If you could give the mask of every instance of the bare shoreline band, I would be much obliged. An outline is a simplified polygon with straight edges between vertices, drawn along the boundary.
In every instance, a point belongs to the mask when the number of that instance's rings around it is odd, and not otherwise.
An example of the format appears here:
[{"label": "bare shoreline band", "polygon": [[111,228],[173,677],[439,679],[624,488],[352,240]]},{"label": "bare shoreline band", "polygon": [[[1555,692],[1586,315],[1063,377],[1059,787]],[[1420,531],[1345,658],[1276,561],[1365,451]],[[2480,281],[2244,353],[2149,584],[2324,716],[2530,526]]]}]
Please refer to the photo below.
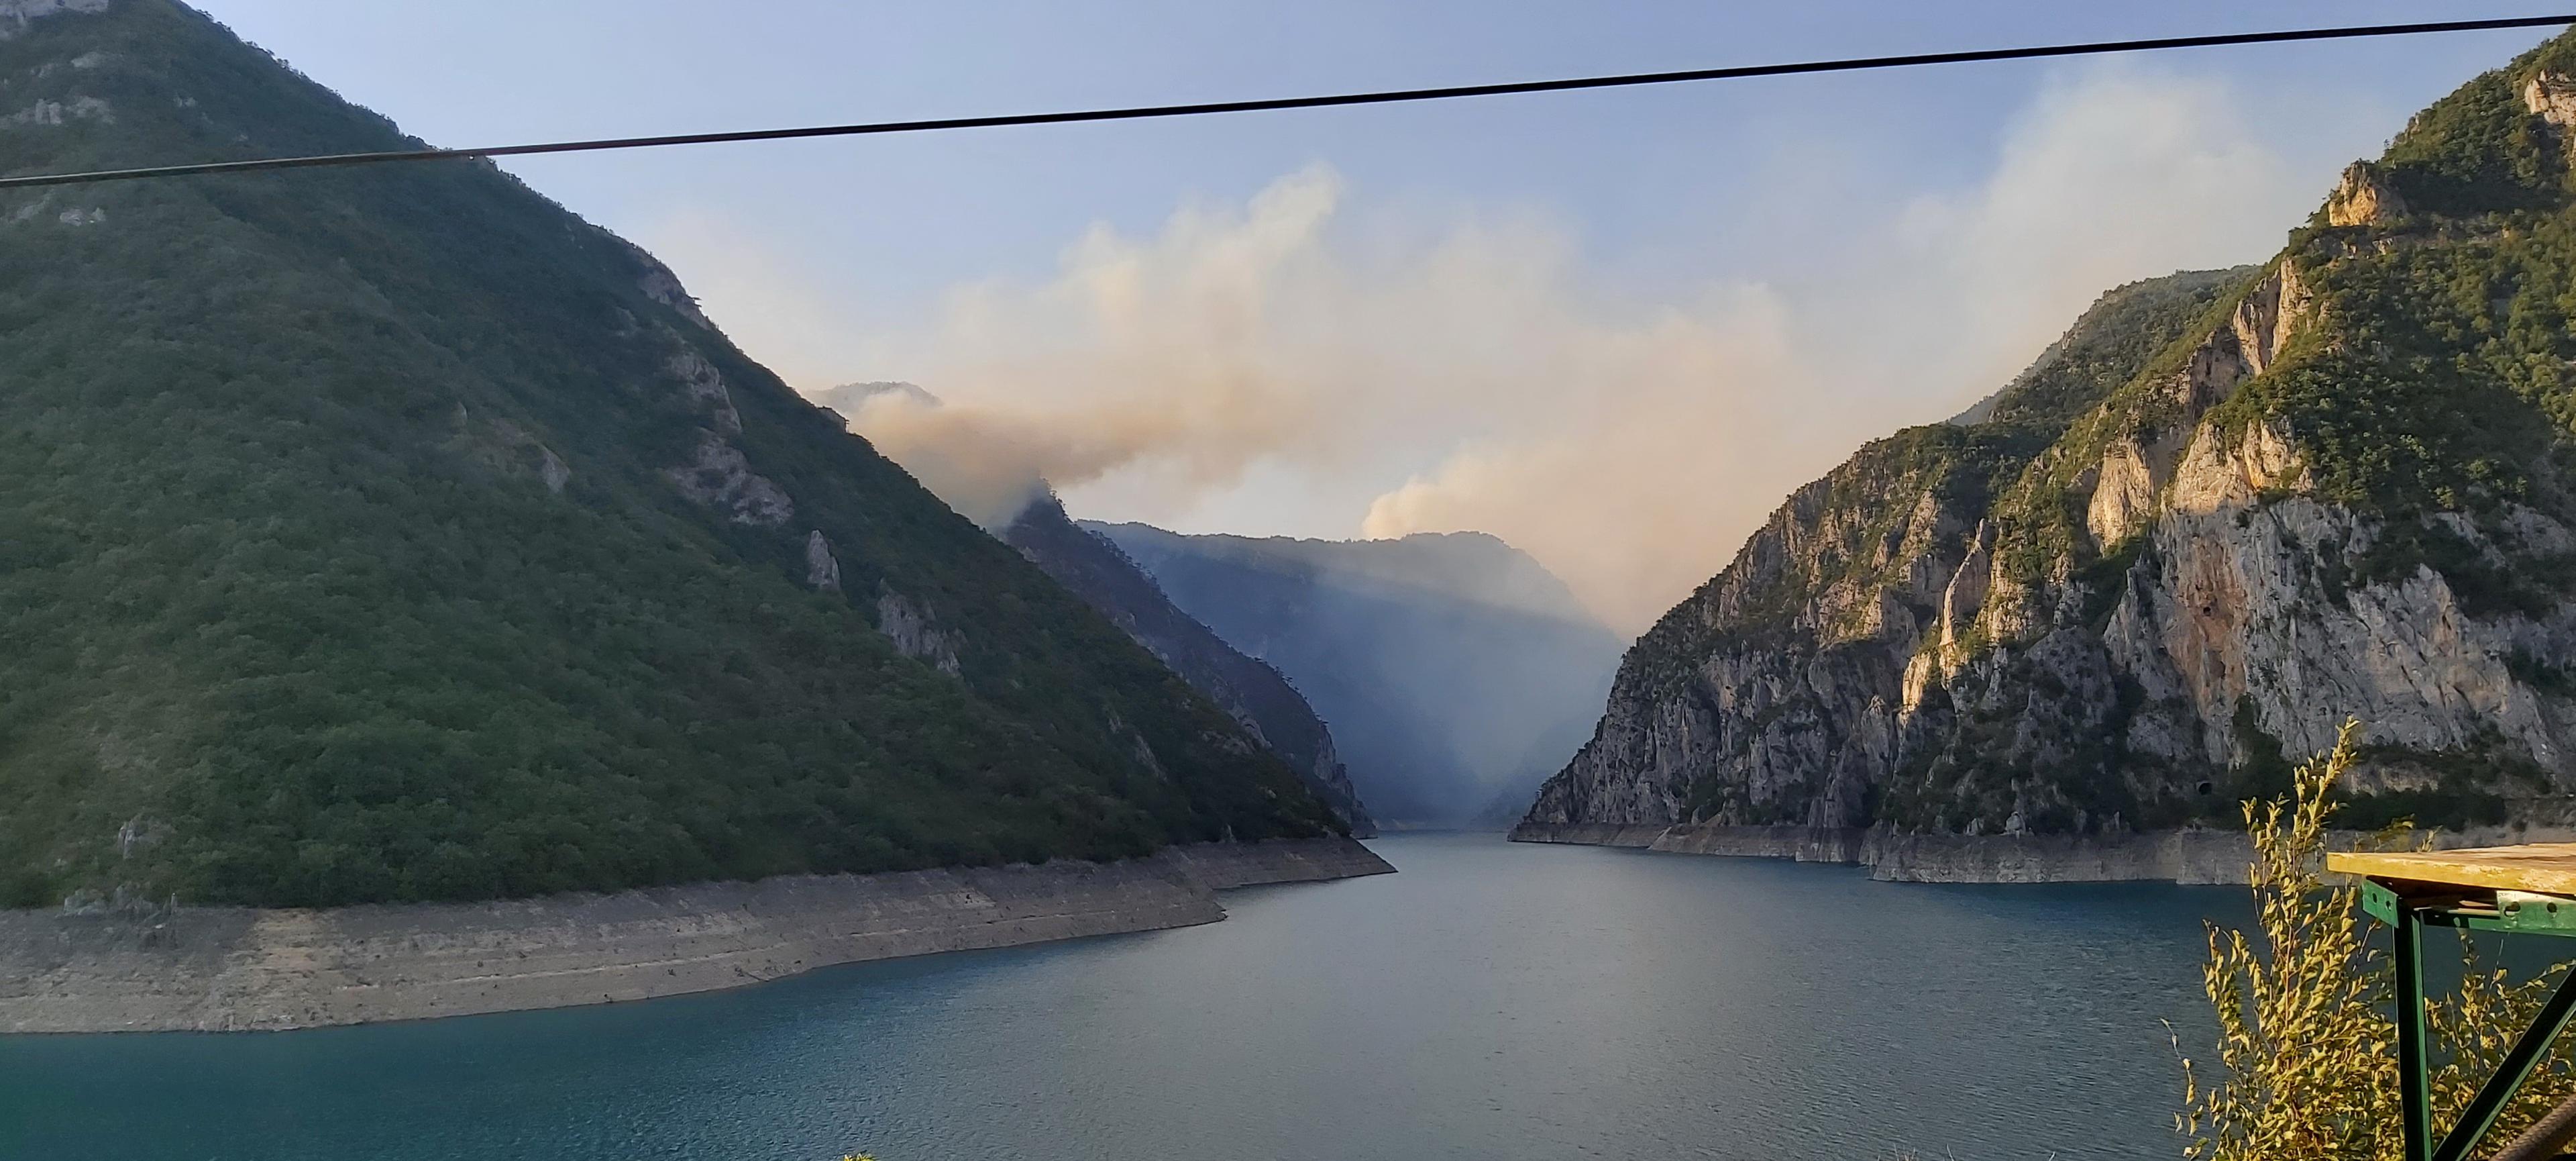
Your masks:
[{"label": "bare shoreline band", "polygon": [[84,914],[59,911],[0,911],[0,1033],[281,1030],[617,1002],[745,986],[830,965],[1208,923],[1225,917],[1214,891],[1244,886],[1328,880],[1392,872],[1393,868],[1357,841],[1329,838],[1248,844],[1198,844],[1116,864],[1073,862],[864,875],[806,876],[474,904],[397,904],[314,910],[183,908],[164,914]]}]

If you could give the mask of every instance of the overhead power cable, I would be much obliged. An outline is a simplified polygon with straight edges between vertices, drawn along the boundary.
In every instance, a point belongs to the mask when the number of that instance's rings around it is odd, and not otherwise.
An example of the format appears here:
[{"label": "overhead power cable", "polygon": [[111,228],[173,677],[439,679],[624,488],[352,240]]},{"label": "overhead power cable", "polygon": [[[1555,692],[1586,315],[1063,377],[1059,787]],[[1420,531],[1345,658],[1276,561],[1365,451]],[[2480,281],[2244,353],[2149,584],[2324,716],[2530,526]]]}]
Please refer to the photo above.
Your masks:
[{"label": "overhead power cable", "polygon": [[0,178],[0,189],[198,175],[468,158],[489,158],[707,144],[914,133],[931,131],[1154,119],[1400,103],[1781,76],[2182,49],[2511,29],[2576,24],[2576,15],[2548,15],[2188,36],[1810,61],[1672,71],[1262,99],[585,140],[470,148],[442,148],[263,158]]}]

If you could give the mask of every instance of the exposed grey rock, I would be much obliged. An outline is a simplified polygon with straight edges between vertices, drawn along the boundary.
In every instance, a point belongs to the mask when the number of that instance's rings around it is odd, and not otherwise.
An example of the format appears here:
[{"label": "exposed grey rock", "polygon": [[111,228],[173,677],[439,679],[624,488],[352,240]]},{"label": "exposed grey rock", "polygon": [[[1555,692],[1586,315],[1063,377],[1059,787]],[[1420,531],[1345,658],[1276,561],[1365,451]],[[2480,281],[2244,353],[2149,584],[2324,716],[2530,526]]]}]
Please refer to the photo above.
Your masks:
[{"label": "exposed grey rock", "polygon": [[2362,718],[2373,741],[2424,750],[2468,749],[2497,731],[2545,767],[2571,774],[2566,736],[2504,664],[2517,634],[2514,619],[2484,624],[2462,612],[2445,579],[2427,568],[2396,582],[2353,588],[2341,604],[2321,598],[2320,571],[2346,565],[2355,519],[2339,508],[2295,498],[2256,509],[2170,513],[2157,530],[2150,571],[2128,594],[2105,639],[2112,653],[2156,678],[2179,677],[2175,690],[2201,724],[2206,754],[2218,764],[2242,758],[2225,728],[2240,699],[2250,699],[2262,728],[2293,754],[2328,749],[2346,717]]},{"label": "exposed grey rock", "polygon": [[35,20],[62,13],[94,14],[107,11],[111,0],[0,0],[0,40],[10,39],[22,33]]},{"label": "exposed grey rock", "polygon": [[927,607],[891,590],[882,590],[878,602],[878,629],[903,655],[920,660],[953,677],[960,675],[962,669],[958,654],[958,639],[950,632],[939,627]]},{"label": "exposed grey rock", "polygon": [[718,431],[737,435],[742,429],[740,416],[719,371],[701,354],[692,348],[671,356],[665,363],[666,370],[680,382],[687,397],[711,411]]},{"label": "exposed grey rock", "polygon": [[2229,320],[2237,354],[2245,363],[2248,374],[2260,374],[2272,366],[2278,354],[2292,338],[2292,329],[2313,307],[2313,297],[2295,264],[2284,262],[2241,301]]},{"label": "exposed grey rock", "polygon": [[452,409],[450,448],[491,470],[518,475],[533,475],[552,494],[561,494],[572,477],[570,466],[555,452],[537,439],[528,429],[505,418],[480,418],[461,401]]},{"label": "exposed grey rock", "polygon": [[40,99],[26,108],[0,118],[0,126],[17,127],[59,127],[73,121],[95,121],[106,125],[114,122],[112,107],[104,100],[83,95],[68,102]]},{"label": "exposed grey rock", "polygon": [[688,499],[723,512],[735,522],[772,528],[785,523],[794,515],[794,504],[776,484],[752,472],[744,454],[716,432],[704,430],[690,463],[665,472]]},{"label": "exposed grey rock", "polygon": [[120,824],[115,839],[120,859],[131,857],[137,849],[149,846],[161,840],[166,828],[144,815],[137,815]]},{"label": "exposed grey rock", "polygon": [[673,272],[663,263],[641,248],[603,229],[598,233],[620,248],[637,269],[636,285],[645,296],[670,308],[691,323],[711,331],[717,329]]},{"label": "exposed grey rock", "polygon": [[806,542],[807,582],[809,587],[822,591],[841,591],[841,572],[839,564],[825,535],[818,529],[810,532]]},{"label": "exposed grey rock", "polygon": [[[1157,780],[1169,780],[1170,775],[1144,736],[1112,715],[1111,726],[1113,734],[1123,735],[1129,742],[1132,754],[1138,766]],[[1251,749],[1247,745],[1234,752],[1249,753]]]}]

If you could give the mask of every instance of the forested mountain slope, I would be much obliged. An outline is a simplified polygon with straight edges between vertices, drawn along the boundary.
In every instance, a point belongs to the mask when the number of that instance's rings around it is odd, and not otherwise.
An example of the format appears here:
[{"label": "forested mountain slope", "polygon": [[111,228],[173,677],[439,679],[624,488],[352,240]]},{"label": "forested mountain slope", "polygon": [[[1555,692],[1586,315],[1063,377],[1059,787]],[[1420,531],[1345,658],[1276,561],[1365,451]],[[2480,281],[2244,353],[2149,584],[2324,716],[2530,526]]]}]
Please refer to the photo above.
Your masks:
[{"label": "forested mountain slope", "polygon": [[[743,356],[702,318],[666,268],[482,163],[444,162],[55,188],[0,195],[0,903],[48,906],[77,891],[273,904],[469,898],[763,875],[1143,853],[1174,841],[1320,834],[1340,826],[1286,766],[1126,636]],[[15,174],[419,144],[169,0],[8,0],[0,5],[0,170]]]},{"label": "forested mountain slope", "polygon": [[1527,822],[1880,824],[1933,832],[2126,832],[2230,814],[2242,794],[2276,786],[2290,759],[2328,746],[2347,715],[2367,723],[2368,758],[2348,824],[2407,814],[2428,822],[2563,815],[2576,784],[2576,457],[2576,179],[2576,41],[2561,37],[2419,113],[2378,160],[2356,165],[2277,258],[2221,281],[2192,274],[2113,291],[2028,375],[1957,425],[1914,429],[1877,443],[1791,498],[1728,567],[1631,648],[1594,739],[1540,794]]}]

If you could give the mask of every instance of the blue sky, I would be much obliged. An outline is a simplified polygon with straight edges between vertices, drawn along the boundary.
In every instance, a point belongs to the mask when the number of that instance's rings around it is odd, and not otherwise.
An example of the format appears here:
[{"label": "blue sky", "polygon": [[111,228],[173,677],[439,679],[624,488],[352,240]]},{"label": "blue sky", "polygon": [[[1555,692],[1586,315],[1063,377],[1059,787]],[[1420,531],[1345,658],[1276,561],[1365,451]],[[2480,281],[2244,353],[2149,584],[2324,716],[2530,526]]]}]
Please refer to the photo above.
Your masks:
[{"label": "blue sky", "polygon": [[[871,432],[929,480],[919,456],[976,464],[942,492],[969,509],[977,487],[1036,470],[1057,480],[1078,512],[1206,529],[1336,536],[1476,525],[1524,544],[1630,629],[1716,569],[1784,494],[1876,434],[1945,415],[2010,374],[2102,288],[2181,267],[2262,261],[2347,161],[2376,151],[2412,110],[2541,38],[2519,32],[2167,53],[2134,60],[1986,65],[1282,114],[529,159],[508,167],[573,209],[663,255],[743,346],[809,391],[849,380],[911,378],[950,400],[956,415]],[[1871,2],[1740,3],[680,3],[673,0],[464,0],[398,6],[327,0],[211,0],[212,14],[332,87],[441,145],[1208,99],[2243,29],[2543,12],[2536,4]]]}]

